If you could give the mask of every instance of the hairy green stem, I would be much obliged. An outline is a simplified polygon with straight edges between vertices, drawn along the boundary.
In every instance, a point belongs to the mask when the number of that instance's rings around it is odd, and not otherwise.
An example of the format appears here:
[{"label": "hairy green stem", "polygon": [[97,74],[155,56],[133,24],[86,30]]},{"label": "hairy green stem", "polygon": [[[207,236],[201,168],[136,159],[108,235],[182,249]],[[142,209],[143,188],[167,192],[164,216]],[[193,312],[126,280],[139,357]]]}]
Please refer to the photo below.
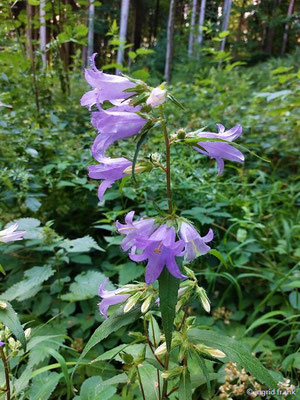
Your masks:
[{"label": "hairy green stem", "polygon": [[168,134],[164,115],[163,107],[161,104],[160,108],[161,120],[164,137],[165,141],[166,153],[166,171],[167,191],[168,205],[169,209],[169,213],[172,214],[173,208],[172,204],[171,183],[170,162],[170,143]]},{"label": "hairy green stem", "polygon": [[5,355],[2,347],[0,347],[0,356],[2,360],[4,367],[5,374],[6,386],[7,400],[10,400],[11,398],[10,388],[9,371],[9,367],[7,361],[7,359]]}]

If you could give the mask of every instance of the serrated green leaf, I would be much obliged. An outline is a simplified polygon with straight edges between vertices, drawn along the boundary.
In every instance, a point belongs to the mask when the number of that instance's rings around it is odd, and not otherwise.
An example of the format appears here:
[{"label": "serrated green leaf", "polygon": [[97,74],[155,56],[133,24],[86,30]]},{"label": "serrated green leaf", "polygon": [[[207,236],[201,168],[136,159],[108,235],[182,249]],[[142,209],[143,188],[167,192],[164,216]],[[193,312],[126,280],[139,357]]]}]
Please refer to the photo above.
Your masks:
[{"label": "serrated green leaf", "polygon": [[103,379],[99,376],[93,376],[84,381],[81,387],[80,396],[76,396],[73,400],[109,400],[116,392],[116,388],[113,386],[104,385]]},{"label": "serrated green leaf", "polygon": [[67,252],[72,253],[78,252],[79,253],[84,252],[88,252],[92,249],[101,250],[99,251],[104,251],[96,242],[93,238],[88,235],[81,238],[70,240],[66,239],[60,246],[60,247],[65,249]]},{"label": "serrated green leaf", "polygon": [[131,262],[129,262],[122,265],[120,270],[119,273],[119,283],[120,285],[124,285],[131,281],[135,280],[136,279],[141,276],[144,272],[144,267],[138,264]]},{"label": "serrated green leaf", "polygon": [[42,289],[42,283],[49,279],[55,272],[49,265],[41,267],[34,267],[28,270],[24,274],[25,279],[13,285],[2,294],[2,298],[3,298],[9,301],[15,300],[22,301],[31,297],[32,297]]},{"label": "serrated green leaf", "polygon": [[165,334],[167,347],[168,351],[170,351],[172,338],[172,334],[174,327],[173,325],[175,316],[175,310],[177,302],[179,284],[179,280],[169,273],[165,267],[158,280],[159,282],[159,288],[160,308],[162,317],[162,321],[163,329]]},{"label": "serrated green leaf", "polygon": [[276,388],[277,384],[276,380],[271,375],[266,368],[262,365],[258,359],[254,357],[245,345],[231,338],[216,332],[209,330],[201,330],[197,328],[194,328],[188,331],[188,337],[191,342],[197,344],[202,343],[210,347],[216,348],[224,352],[227,357],[219,360],[223,362],[227,362],[230,360],[245,368],[248,372],[262,383],[266,384],[270,388]]},{"label": "serrated green leaf", "polygon": [[46,373],[41,374],[33,379],[33,381],[29,391],[29,396],[30,400],[48,400],[51,395],[55,389],[60,379],[62,378],[63,374],[59,374],[55,372],[44,372]]},{"label": "serrated green leaf", "polygon": [[[72,283],[69,288],[70,292],[61,296],[61,299],[67,301],[79,301],[91,298],[97,296],[99,286],[106,278],[106,276],[100,272],[91,270],[87,271],[88,272],[83,272],[75,277],[75,282]],[[107,288],[109,290],[113,290],[114,288],[112,284],[108,281]]]},{"label": "serrated green leaf", "polygon": [[1,308],[0,311],[0,321],[12,331],[12,332],[18,341],[19,340],[23,348],[25,352],[26,350],[26,341],[24,331],[22,327],[17,314],[9,302],[5,301],[6,305],[7,305],[5,309]]}]

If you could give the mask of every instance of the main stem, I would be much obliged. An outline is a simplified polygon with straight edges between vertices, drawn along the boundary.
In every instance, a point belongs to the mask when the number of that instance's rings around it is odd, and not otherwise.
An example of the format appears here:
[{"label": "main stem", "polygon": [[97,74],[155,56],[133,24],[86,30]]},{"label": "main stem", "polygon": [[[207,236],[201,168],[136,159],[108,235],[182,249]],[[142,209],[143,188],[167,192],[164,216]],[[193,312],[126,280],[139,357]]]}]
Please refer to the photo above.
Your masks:
[{"label": "main stem", "polygon": [[167,194],[169,211],[170,215],[173,211],[173,209],[171,195],[172,197],[171,190],[171,182],[170,161],[170,143],[165,120],[163,107],[161,104],[160,109],[160,111],[162,127],[165,141],[166,153],[166,172],[167,190]]},{"label": "main stem", "polygon": [[2,347],[0,347],[0,356],[2,360],[4,366],[5,374],[6,386],[7,400],[10,400],[11,398],[10,387],[9,372],[9,368],[6,357],[5,355]]}]

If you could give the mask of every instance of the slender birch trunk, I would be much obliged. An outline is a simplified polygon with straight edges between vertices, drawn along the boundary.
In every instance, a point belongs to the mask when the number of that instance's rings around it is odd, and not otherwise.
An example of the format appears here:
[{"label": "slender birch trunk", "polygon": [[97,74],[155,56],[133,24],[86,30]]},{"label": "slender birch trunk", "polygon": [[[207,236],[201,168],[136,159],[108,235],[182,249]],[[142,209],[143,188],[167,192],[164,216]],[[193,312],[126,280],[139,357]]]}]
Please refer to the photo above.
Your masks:
[{"label": "slender birch trunk", "polygon": [[189,38],[188,49],[188,56],[191,57],[193,53],[194,37],[195,24],[196,16],[197,4],[197,0],[193,0],[192,10],[190,26]]},{"label": "slender birch trunk", "polygon": [[[289,23],[288,21],[285,25],[284,33],[283,38],[282,46],[281,51],[281,55],[284,55],[286,51],[287,42],[288,38]],[[290,1],[288,9],[287,17],[290,18],[293,12],[294,4],[295,4],[295,0],[290,0]]]},{"label": "slender birch trunk", "polygon": [[[222,28],[222,32],[227,31],[228,29],[230,14],[232,2],[232,0],[224,0],[223,13]],[[221,43],[221,49],[219,50],[224,51],[225,49],[225,47],[226,37],[224,37]]]},{"label": "slender birch trunk", "polygon": [[203,40],[203,30],[202,28],[204,24],[205,16],[206,0],[201,0],[201,4],[200,8],[199,19],[198,29],[197,44],[200,46],[202,44]]},{"label": "slender birch trunk", "polygon": [[[127,28],[129,11],[129,4],[130,0],[122,0],[121,11],[120,31],[119,36],[119,40],[123,42],[126,41]],[[117,55],[117,63],[122,65],[124,53],[124,47],[123,49],[124,44],[120,44]],[[116,74],[120,71],[116,70]]]},{"label": "slender birch trunk", "polygon": [[33,63],[33,55],[32,36],[32,7],[27,0],[26,5],[26,14],[27,18],[26,37],[26,46],[27,56]]},{"label": "slender birch trunk", "polygon": [[167,40],[166,57],[164,75],[166,82],[170,82],[171,74],[172,57],[173,49],[173,42],[174,24],[175,4],[175,0],[170,0],[170,4],[168,21],[167,34]]},{"label": "slender birch trunk", "polygon": [[41,53],[42,61],[43,68],[45,68],[47,63],[46,50],[46,27],[45,12],[46,0],[41,0],[40,3],[40,49]]},{"label": "slender birch trunk", "polygon": [[89,60],[91,58],[94,50],[94,17],[95,9],[94,0],[90,0],[89,3],[89,11],[88,30],[88,51],[87,55]]}]

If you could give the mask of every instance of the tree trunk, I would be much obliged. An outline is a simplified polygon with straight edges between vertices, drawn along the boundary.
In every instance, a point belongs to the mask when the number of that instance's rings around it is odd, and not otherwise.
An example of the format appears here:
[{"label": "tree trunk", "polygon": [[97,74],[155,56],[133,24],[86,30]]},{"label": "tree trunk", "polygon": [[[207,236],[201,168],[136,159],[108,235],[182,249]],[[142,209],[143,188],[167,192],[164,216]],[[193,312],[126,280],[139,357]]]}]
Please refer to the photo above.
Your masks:
[{"label": "tree trunk", "polygon": [[[286,51],[286,49],[288,37],[289,21],[285,24],[283,39],[281,51],[281,55],[284,55]],[[289,6],[288,9],[287,18],[289,19],[291,16],[292,15],[295,2],[295,0],[290,0]]]},{"label": "tree trunk", "polygon": [[170,82],[171,75],[171,71],[173,47],[174,22],[175,4],[175,0],[170,0],[170,4],[168,21],[167,32],[167,38],[166,57],[164,75],[166,82]]},{"label": "tree trunk", "polygon": [[193,53],[194,37],[195,24],[196,16],[197,4],[197,0],[193,0],[192,11],[191,15],[190,30],[189,35],[188,52],[188,56],[191,57]]},{"label": "tree trunk", "polygon": [[[222,21],[222,32],[227,31],[228,29],[230,14],[232,2],[232,0],[224,0],[223,12]],[[219,50],[224,51],[225,49],[226,37],[224,37],[221,43],[221,49]]]},{"label": "tree trunk", "polygon": [[243,0],[242,3],[238,26],[237,30],[236,45],[234,48],[233,55],[234,59],[236,58],[237,54],[237,47],[238,47],[242,37],[242,27],[244,22],[245,6],[246,0]]},{"label": "tree trunk", "polygon": [[87,56],[88,54],[88,61],[91,58],[94,51],[94,15],[95,11],[94,0],[89,0],[89,13],[88,32],[88,51]]},{"label": "tree trunk", "polygon": [[201,0],[201,3],[199,17],[198,31],[197,42],[197,43],[200,47],[203,41],[203,30],[202,28],[204,24],[205,16],[206,0]]},{"label": "tree trunk", "polygon": [[160,2],[160,0],[156,0],[155,16],[154,21],[154,30],[153,32],[155,40],[157,37],[157,31],[159,19]]},{"label": "tree trunk", "polygon": [[[123,42],[126,42],[127,27],[128,22],[129,6],[129,4],[130,0],[122,0],[121,10],[120,31],[119,36],[119,40]],[[120,44],[118,49],[117,58],[117,63],[122,65],[124,53],[124,47],[123,49],[124,44]],[[116,73],[118,73],[118,70],[116,70]]]},{"label": "tree trunk", "polygon": [[134,45],[134,50],[138,50],[136,49],[140,48],[142,35],[142,26],[143,18],[142,19],[143,12],[142,14],[143,8],[142,10],[143,5],[139,3],[139,0],[134,0],[134,37],[133,41]]},{"label": "tree trunk", "polygon": [[46,30],[45,11],[44,9],[46,5],[46,0],[41,0],[40,3],[40,49],[42,56],[42,64],[44,69],[46,66],[47,61],[46,52]]},{"label": "tree trunk", "polygon": [[31,60],[31,64],[33,61],[33,55],[32,36],[32,7],[27,0],[26,5],[27,24],[26,31],[26,45],[27,57]]}]

